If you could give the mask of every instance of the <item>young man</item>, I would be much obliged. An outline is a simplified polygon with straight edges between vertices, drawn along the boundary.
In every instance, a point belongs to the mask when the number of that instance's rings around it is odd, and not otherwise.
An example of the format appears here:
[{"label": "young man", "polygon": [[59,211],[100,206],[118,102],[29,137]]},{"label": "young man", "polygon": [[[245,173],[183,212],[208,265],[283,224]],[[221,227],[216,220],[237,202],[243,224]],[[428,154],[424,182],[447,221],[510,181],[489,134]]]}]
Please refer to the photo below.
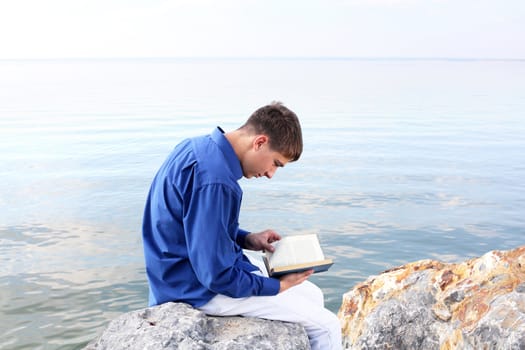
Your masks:
[{"label": "young man", "polygon": [[211,315],[239,315],[301,323],[307,332],[313,349],[341,349],[341,332],[339,319],[325,307],[321,290],[307,280],[313,271],[289,274],[279,279],[271,278],[244,255],[243,250],[273,250],[271,243],[281,238],[279,234],[272,230],[253,233],[240,229],[238,222],[242,191],[237,181],[243,176],[248,178],[265,176],[271,178],[277,169],[300,158],[303,146],[301,129],[297,116],[281,103],[272,103],[255,111],[243,126],[236,130],[226,133],[218,127],[209,135],[185,140],[176,147],[163,164],[152,182],[145,209],[143,224],[143,239],[147,273],[150,289],[149,306],[171,301],[187,303]]}]

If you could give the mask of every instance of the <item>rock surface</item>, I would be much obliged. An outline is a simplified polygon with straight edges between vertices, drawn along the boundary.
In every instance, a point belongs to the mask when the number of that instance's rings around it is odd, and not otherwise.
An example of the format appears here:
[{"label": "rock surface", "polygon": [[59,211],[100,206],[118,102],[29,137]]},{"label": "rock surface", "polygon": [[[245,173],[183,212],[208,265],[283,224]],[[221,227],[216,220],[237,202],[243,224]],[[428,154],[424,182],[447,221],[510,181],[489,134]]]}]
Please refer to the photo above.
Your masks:
[{"label": "rock surface", "polygon": [[127,313],[112,321],[99,337],[86,346],[85,350],[106,350],[133,349],[142,350],[153,349],[230,350],[252,349],[283,350],[310,349],[309,341],[303,327],[297,324],[242,317],[216,317],[208,316],[186,304],[180,303],[167,303],[162,305]]},{"label": "rock surface", "polygon": [[430,260],[424,260],[408,264],[369,278],[344,295],[338,315],[342,323],[344,349],[438,349],[442,350],[463,349],[525,349],[525,246],[509,251],[492,251],[478,258],[457,264],[453,264]]}]

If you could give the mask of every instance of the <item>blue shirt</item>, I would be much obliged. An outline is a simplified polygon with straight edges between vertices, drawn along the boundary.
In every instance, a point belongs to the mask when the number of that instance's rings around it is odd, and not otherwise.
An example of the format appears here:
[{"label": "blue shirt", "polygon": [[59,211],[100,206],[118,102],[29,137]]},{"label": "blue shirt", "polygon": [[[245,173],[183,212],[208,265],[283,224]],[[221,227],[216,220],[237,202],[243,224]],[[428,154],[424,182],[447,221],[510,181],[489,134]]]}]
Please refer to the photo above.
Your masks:
[{"label": "blue shirt", "polygon": [[247,232],[239,228],[238,220],[242,196],[242,191],[237,181],[242,177],[242,167],[231,145],[224,135],[222,129],[216,128],[210,135],[188,139],[177,145],[161,167],[153,180],[145,207],[143,222],[143,241],[147,275],[150,289],[149,304],[151,306],[170,301],[184,302],[196,307],[202,306],[217,294],[224,294],[233,298],[277,294],[280,286],[279,280],[260,276],[250,272],[258,270],[243,254],[242,249]]}]

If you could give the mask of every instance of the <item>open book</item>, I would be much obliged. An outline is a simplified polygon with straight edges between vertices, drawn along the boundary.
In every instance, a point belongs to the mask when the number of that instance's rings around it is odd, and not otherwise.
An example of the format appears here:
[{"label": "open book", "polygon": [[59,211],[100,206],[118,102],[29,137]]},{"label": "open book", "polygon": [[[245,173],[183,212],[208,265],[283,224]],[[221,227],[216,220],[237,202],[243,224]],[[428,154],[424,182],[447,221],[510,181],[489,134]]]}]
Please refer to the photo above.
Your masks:
[{"label": "open book", "polygon": [[325,259],[317,234],[304,234],[302,235],[295,235],[283,237],[281,240],[277,241],[272,244],[275,248],[274,253],[267,252],[263,259],[270,277],[278,277],[288,273],[305,271],[313,269],[314,273],[328,270],[333,263],[333,259]]}]

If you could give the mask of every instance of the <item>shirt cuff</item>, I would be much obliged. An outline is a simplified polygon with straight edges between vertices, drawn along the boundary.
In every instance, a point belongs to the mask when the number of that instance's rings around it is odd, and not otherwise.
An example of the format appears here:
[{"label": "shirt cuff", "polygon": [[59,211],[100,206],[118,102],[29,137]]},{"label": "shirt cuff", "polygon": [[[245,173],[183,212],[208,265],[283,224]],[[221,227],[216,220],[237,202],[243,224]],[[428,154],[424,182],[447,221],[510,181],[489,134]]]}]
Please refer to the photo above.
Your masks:
[{"label": "shirt cuff", "polygon": [[243,248],[245,248],[245,240],[247,235],[251,233],[245,230],[239,229],[238,230],[236,239],[236,243]]},{"label": "shirt cuff", "polygon": [[276,295],[279,293],[280,287],[280,282],[278,279],[274,278],[264,278],[263,287],[261,291],[261,296],[267,296]]}]

